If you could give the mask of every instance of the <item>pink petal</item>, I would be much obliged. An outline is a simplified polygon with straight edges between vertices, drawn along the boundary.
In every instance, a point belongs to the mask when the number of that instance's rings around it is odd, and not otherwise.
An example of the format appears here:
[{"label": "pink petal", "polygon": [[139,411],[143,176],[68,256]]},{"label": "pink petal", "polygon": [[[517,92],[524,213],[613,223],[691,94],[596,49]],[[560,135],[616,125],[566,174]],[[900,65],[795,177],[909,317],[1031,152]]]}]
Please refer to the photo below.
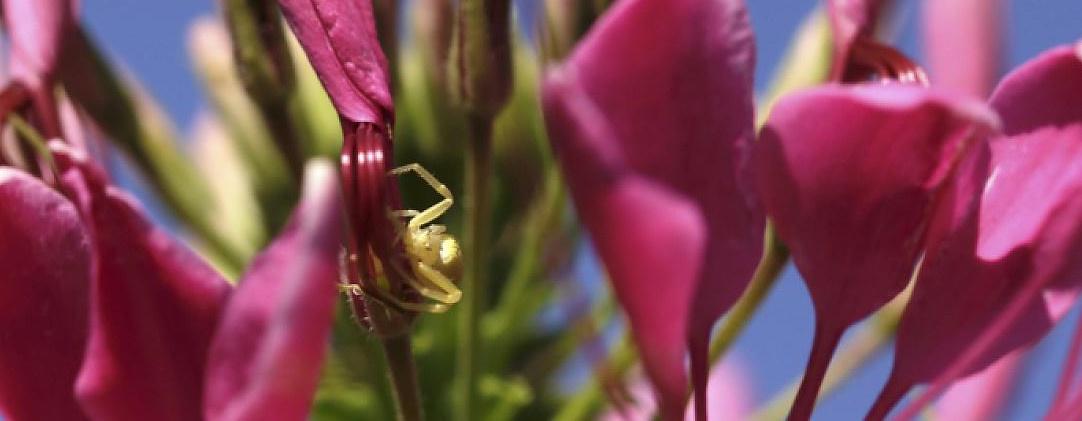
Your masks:
[{"label": "pink petal", "polygon": [[[709,392],[708,396],[709,420],[742,420],[749,419],[753,413],[755,400],[751,378],[741,361],[745,360],[731,352],[724,360],[714,365],[709,376]],[[633,401],[623,408],[610,408],[598,418],[603,421],[617,421],[650,420],[657,413],[657,403],[648,384],[641,379],[630,385],[629,390]],[[696,419],[692,402],[688,407],[684,419],[690,421]]]},{"label": "pink petal", "polygon": [[11,74],[12,78],[37,88],[54,74],[65,34],[73,22],[71,0],[2,0],[4,28],[10,40],[11,56]]},{"label": "pink petal", "polygon": [[61,135],[60,123],[54,97],[53,84],[61,52],[67,35],[74,23],[72,0],[2,0],[4,27],[10,41],[10,59],[12,83],[8,85],[8,90],[19,89],[18,84],[28,88],[26,92],[28,96],[19,100],[31,100],[36,119],[44,135],[48,137],[57,137]]},{"label": "pink petal", "polygon": [[831,80],[840,80],[846,64],[849,60],[851,49],[859,37],[874,37],[875,26],[882,7],[883,0],[828,0],[829,9],[834,48]]},{"label": "pink petal", "polygon": [[780,236],[791,251],[795,263],[807,284],[816,312],[816,337],[805,378],[792,415],[797,420],[808,416],[827,364],[844,329],[881,307],[904,288],[923,245],[929,218],[943,188],[951,182],[955,167],[975,138],[997,124],[994,114],[979,103],[954,100],[917,87],[893,86],[831,86],[795,94],[778,102],[756,145],[756,164],[760,195]]},{"label": "pink petal", "polygon": [[391,94],[387,61],[378,41],[371,0],[278,0],[285,18],[296,35],[340,115],[354,122],[388,125],[393,118],[393,100]]},{"label": "pink petal", "polygon": [[986,369],[982,372],[952,386],[936,406],[934,412],[937,419],[960,421],[978,421],[1000,419],[1000,414],[1010,400],[1010,394],[1013,388],[1016,377],[1023,362],[1022,353],[1014,353],[1000,360]]},{"label": "pink petal", "polygon": [[[1010,74],[993,94],[992,105],[1002,113],[1007,133],[1012,136],[992,141],[990,169],[980,202],[979,213],[958,222],[941,243],[932,241],[921,277],[899,328],[895,368],[879,406],[890,406],[915,383],[936,380],[937,386],[952,381],[953,377],[978,371],[1012,351],[1027,347],[1045,335],[1065,314],[1079,293],[1078,274],[1082,269],[1075,257],[1082,253],[1082,163],[1082,102],[1075,93],[1082,90],[1082,64],[1077,50],[1064,46],[1041,55]],[[978,349],[974,347],[994,326],[997,330],[995,338]],[[1019,313],[1008,320],[1002,315],[1019,300]],[[973,355],[956,362],[963,353]],[[1031,291],[1040,291],[1039,295],[1026,296]],[[1032,112],[1028,107],[1038,107],[1041,112]]]},{"label": "pink petal", "polygon": [[1077,275],[1082,268],[1076,261],[1082,249],[1082,127],[1081,123],[1061,128],[1050,127],[1027,134],[993,141],[991,171],[983,193],[979,212],[940,243],[930,245],[914,294],[899,326],[895,366],[879,406],[892,406],[913,384],[935,380],[967,349],[1028,286],[1037,283],[1054,288],[1026,304],[1024,311],[985,349],[960,372],[965,375],[981,370],[1011,351],[1031,345],[1045,335],[1066,312],[1078,293]]},{"label": "pink petal", "polygon": [[86,419],[75,400],[74,385],[85,348],[87,333],[88,294],[91,265],[89,239],[76,210],[70,201],[27,174],[8,168],[0,168],[0,238],[0,317],[0,417],[18,420],[77,420]]},{"label": "pink petal", "polygon": [[61,174],[63,187],[79,208],[90,232],[95,255],[91,299],[90,338],[86,357],[76,385],[76,393],[86,413],[93,419],[126,420],[192,420],[201,417],[203,376],[208,347],[222,306],[229,292],[229,285],[204,262],[185,247],[151,224],[131,197],[106,183],[99,169],[86,162],[84,157],[55,142],[52,146]]},{"label": "pink petal", "polygon": [[990,100],[993,108],[1002,116],[1005,134],[1014,135],[1035,130],[1048,126],[1059,126],[1076,123],[1082,120],[1082,51],[1082,42],[1073,46],[1064,46],[1052,49],[1029,61],[1006,76],[995,91]]},{"label": "pink petal", "polygon": [[[689,279],[664,278],[676,299],[669,307],[647,302],[652,309],[631,309],[627,301],[622,302],[629,313],[666,312],[667,330],[681,331],[695,343],[692,355],[697,391],[701,392],[706,381],[705,348],[713,322],[740,296],[760,257],[764,218],[756,207],[749,183],[747,160],[753,135],[752,76],[754,65],[754,40],[742,1],[733,0],[688,0],[666,1],[642,0],[616,3],[597,23],[560,71],[564,76],[550,77],[546,89],[549,126],[557,135],[552,142],[566,153],[561,156],[568,180],[579,199],[578,208],[586,215],[596,203],[584,203],[587,178],[604,178],[613,183],[608,192],[625,188],[618,180],[636,179],[635,185],[649,185],[651,200],[682,201],[705,225],[703,247],[680,259],[688,264]],[[627,242],[629,226],[606,225],[605,232],[597,221],[593,226],[586,224],[597,242]],[[678,409],[676,379],[674,372],[666,404]],[[665,247],[662,242],[650,241],[638,244],[639,253],[668,253],[644,249]],[[587,133],[566,128],[578,126],[606,126]],[[684,346],[668,345],[672,354],[683,358]],[[611,273],[617,270],[614,256],[605,262]],[[631,281],[612,276],[618,288]],[[657,292],[644,289],[634,292],[650,297]],[[574,148],[590,148],[580,154],[569,152]],[[645,268],[644,263],[632,261],[635,268]],[[642,28],[666,28],[660,31],[646,31]],[[691,314],[679,314],[684,308],[691,308]],[[644,344],[643,348],[657,347],[657,343]]]},{"label": "pink petal", "polygon": [[305,175],[305,195],[291,221],[269,248],[256,259],[228,304],[211,348],[207,371],[205,419],[214,420],[299,419],[307,418],[317,385],[331,327],[337,290],[337,256],[341,246],[341,204],[334,169],[326,161],[310,165]]},{"label": "pink petal", "polygon": [[594,245],[607,269],[617,296],[626,312],[646,370],[663,402],[662,407],[669,418],[682,416],[687,386],[684,364],[688,326],[688,315],[679,309],[689,308],[703,258],[706,229],[702,216],[693,203],[651,180],[627,170],[617,150],[615,136],[598,110],[581,93],[570,76],[556,72],[550,74],[545,84],[543,100],[547,123],[580,217],[591,234]]},{"label": "pink petal", "polygon": [[924,41],[923,45],[931,78],[935,86],[955,91],[978,98],[988,98],[999,75],[1002,59],[1002,0],[923,0]]}]

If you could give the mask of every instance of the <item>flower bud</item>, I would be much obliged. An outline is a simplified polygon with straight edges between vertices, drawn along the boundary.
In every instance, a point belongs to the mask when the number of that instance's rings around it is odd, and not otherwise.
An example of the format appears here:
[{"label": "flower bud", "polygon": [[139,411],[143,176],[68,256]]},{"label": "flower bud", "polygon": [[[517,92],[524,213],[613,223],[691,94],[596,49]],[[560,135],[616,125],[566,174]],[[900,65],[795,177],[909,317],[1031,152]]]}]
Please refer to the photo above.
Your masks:
[{"label": "flower bud", "polygon": [[510,94],[512,82],[510,46],[510,0],[459,0],[448,69],[451,95],[466,109],[483,118],[492,119],[505,104]]}]

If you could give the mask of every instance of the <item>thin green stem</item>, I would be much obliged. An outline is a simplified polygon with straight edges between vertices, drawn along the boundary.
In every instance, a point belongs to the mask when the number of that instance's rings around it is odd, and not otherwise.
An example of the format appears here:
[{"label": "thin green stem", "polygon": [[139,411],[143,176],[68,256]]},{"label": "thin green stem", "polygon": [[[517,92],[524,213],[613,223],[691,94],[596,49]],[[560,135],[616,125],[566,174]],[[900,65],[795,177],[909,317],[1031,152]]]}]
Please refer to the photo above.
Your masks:
[{"label": "thin green stem", "polygon": [[458,325],[457,380],[458,396],[457,419],[463,421],[480,419],[478,380],[484,353],[480,346],[479,324],[487,299],[489,248],[489,228],[491,211],[490,200],[491,148],[490,141],[492,122],[490,118],[473,115],[470,119],[470,129],[473,137],[467,149],[465,205],[464,210],[465,218],[463,242],[464,275],[462,281],[463,298],[458,305]]},{"label": "thin green stem", "polygon": [[47,141],[34,127],[21,117],[15,114],[10,114],[6,117],[7,121],[15,130],[34,150],[51,164],[52,156],[47,145]]},{"label": "thin green stem", "polygon": [[566,197],[559,171],[554,167],[549,167],[546,171],[542,194],[536,200],[533,210],[525,221],[525,229],[505,285],[501,294],[496,308],[488,316],[493,325],[491,338],[504,344],[493,346],[498,350],[507,350],[506,344],[514,339],[512,329],[522,326],[525,318],[533,314],[531,302],[536,301],[534,292],[537,288],[531,288],[543,269],[540,263],[543,245],[556,225]]},{"label": "thin green stem", "polygon": [[[595,377],[568,401],[552,419],[556,421],[575,421],[595,418],[596,414],[602,407],[605,400],[604,387],[604,381],[599,375]],[[611,354],[609,364],[610,371],[609,375],[617,379],[622,378],[638,360],[638,355],[629,334],[625,334],[619,345]]]},{"label": "thin green stem", "polygon": [[710,348],[710,360],[712,364],[720,360],[743,331],[777,281],[789,257],[789,252],[786,246],[782,244],[772,225],[768,224],[765,235],[764,252],[760,262],[747,289],[741,298],[734,306],[724,321],[720,330],[712,342]]},{"label": "thin green stem", "polygon": [[413,356],[410,335],[406,334],[381,339],[385,357],[387,361],[388,375],[393,386],[393,395],[399,421],[419,421],[423,420],[421,396]]}]

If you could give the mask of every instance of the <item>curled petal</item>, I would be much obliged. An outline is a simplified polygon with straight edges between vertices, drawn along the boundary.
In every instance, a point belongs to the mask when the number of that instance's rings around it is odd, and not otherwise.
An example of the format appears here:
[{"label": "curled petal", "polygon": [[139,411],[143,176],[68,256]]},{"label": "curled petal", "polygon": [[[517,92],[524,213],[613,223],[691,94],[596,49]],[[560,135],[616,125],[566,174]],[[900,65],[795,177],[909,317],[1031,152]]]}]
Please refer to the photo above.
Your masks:
[{"label": "curled petal", "polygon": [[128,420],[183,420],[200,419],[203,379],[207,351],[220,311],[229,291],[229,285],[201,259],[148,221],[133,198],[104,182],[104,175],[80,154],[54,141],[52,146],[61,175],[61,186],[76,204],[89,231],[94,254],[94,272],[91,287],[90,337],[86,356],[76,384],[76,394],[86,413],[93,419]]},{"label": "curled petal", "polygon": [[887,303],[904,288],[923,246],[932,213],[955,174],[959,162],[969,155],[970,146],[999,124],[993,112],[979,103],[953,100],[920,88],[901,86],[833,86],[797,93],[779,102],[762,132],[755,151],[757,179],[762,200],[782,240],[788,246],[811,295],[816,314],[816,334],[809,365],[792,416],[798,420],[808,416],[828,361],[844,329]]},{"label": "curled petal", "polygon": [[1003,119],[1004,133],[1008,135],[1015,135],[1049,126],[1063,126],[1077,123],[1082,120],[1082,72],[1082,42],[1073,46],[1063,46],[1052,49],[1031,60],[1006,76],[993,93],[990,102]]},{"label": "curled petal", "polygon": [[379,44],[371,0],[279,0],[283,14],[309,58],[311,63],[340,115],[356,123],[373,123],[389,126],[393,115],[393,103],[389,83],[389,72],[386,58]]},{"label": "curled petal", "polygon": [[[687,305],[662,309],[674,323],[667,329],[684,329],[692,344],[693,373],[698,393],[706,384],[705,348],[714,321],[735,302],[748,282],[761,254],[764,218],[752,195],[748,164],[753,133],[752,77],[754,66],[754,40],[742,0],[622,1],[611,7],[545,87],[549,127],[558,135],[553,138],[573,190],[584,191],[589,180],[571,175],[586,172],[596,178],[633,179],[686,205],[704,226],[704,245],[682,260],[692,263],[689,284],[678,288]],[[624,232],[603,232],[587,223],[594,238],[613,237],[613,241],[626,241]],[[566,130],[573,125],[606,127],[595,133]],[[588,213],[586,200],[583,193],[577,193],[579,212]],[[641,249],[663,247],[662,242],[640,244]],[[590,147],[590,153],[572,154],[572,149]],[[674,310],[690,308],[689,314],[673,314]],[[657,32],[641,30],[648,27],[668,28]],[[611,274],[616,262],[605,261]],[[682,410],[674,401],[665,404]],[[664,399],[676,399],[675,392]],[[641,344],[650,349],[657,344]],[[614,277],[613,283],[625,282]]]},{"label": "curled petal", "polygon": [[53,420],[86,420],[75,399],[74,384],[86,345],[88,301],[91,267],[89,239],[76,209],[71,202],[33,177],[10,168],[0,168],[0,234],[0,298],[0,414],[14,420],[48,419]]},{"label": "curled petal", "polygon": [[341,246],[341,207],[334,170],[327,161],[310,164],[305,176],[305,195],[291,221],[269,248],[257,257],[227,306],[210,351],[207,373],[206,404],[206,420],[305,419],[315,392],[330,331],[337,288],[337,256]]},{"label": "curled petal", "polygon": [[670,418],[682,416],[687,383],[684,366],[688,322],[687,315],[677,310],[689,307],[702,263],[705,239],[705,224],[700,214],[692,203],[656,183],[622,168],[620,153],[612,148],[616,140],[598,110],[577,92],[572,84],[556,74],[547,79],[543,101],[549,130],[571,188],[576,207],[611,278],[614,290],[627,315],[646,370],[660,397],[664,413]]}]

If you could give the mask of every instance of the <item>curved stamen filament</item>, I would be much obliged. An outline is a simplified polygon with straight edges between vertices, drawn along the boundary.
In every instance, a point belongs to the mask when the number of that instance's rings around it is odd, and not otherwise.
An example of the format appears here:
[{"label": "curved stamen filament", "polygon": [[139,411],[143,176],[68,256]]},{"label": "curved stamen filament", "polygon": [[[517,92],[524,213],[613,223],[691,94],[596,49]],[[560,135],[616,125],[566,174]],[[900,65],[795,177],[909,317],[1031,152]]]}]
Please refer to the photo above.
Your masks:
[{"label": "curved stamen filament", "polygon": [[929,82],[926,74],[922,68],[896,49],[892,47],[867,38],[859,38],[853,45],[843,78],[842,82],[862,82],[870,80],[880,80],[886,82],[892,82],[928,86]]}]

